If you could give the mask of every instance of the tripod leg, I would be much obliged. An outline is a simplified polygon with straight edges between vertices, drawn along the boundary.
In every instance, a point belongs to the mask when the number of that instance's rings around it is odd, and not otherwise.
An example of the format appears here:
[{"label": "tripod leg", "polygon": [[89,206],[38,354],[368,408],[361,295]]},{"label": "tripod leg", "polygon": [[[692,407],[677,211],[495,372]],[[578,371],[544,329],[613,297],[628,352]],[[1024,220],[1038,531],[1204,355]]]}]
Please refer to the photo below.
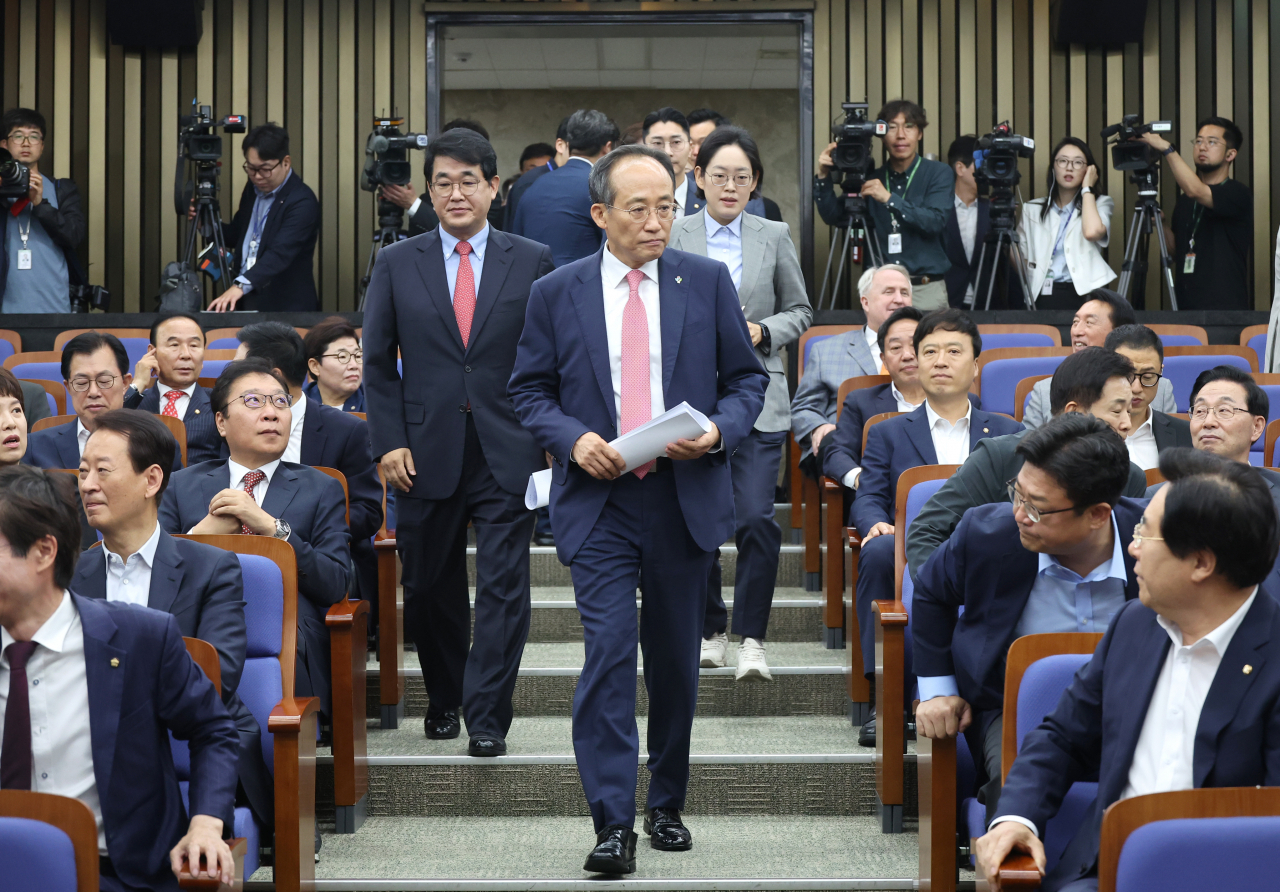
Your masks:
[{"label": "tripod leg", "polygon": [[820,309],[827,292],[827,288],[830,278],[832,264],[838,245],[844,247],[847,243],[847,230],[843,228],[836,228],[834,238],[830,244],[824,277],[821,289],[817,298],[817,304]]},{"label": "tripod leg", "polygon": [[850,248],[853,236],[853,228],[851,226],[846,229],[846,236],[841,245],[840,258],[830,297],[832,310],[834,307],[841,282],[843,277],[845,266],[850,253]]},{"label": "tripod leg", "polygon": [[1010,250],[1018,279],[1023,292],[1024,300],[1028,310],[1034,310],[1036,301],[1031,291],[1025,260],[1016,240],[1010,238]]},{"label": "tripod leg", "polygon": [[1122,262],[1119,286],[1119,293],[1128,300],[1138,260],[1142,230],[1145,222],[1143,208],[1139,206],[1134,209],[1133,217],[1127,234],[1124,258]]},{"label": "tripod leg", "polygon": [[1156,205],[1153,209],[1153,227],[1156,231],[1161,259],[1162,270],[1169,296],[1172,310],[1177,311],[1178,309],[1174,276],[1165,236],[1163,212]]},{"label": "tripod leg", "polygon": [[984,239],[979,255],[977,269],[977,276],[975,280],[975,289],[971,300],[966,291],[966,295],[964,299],[964,303],[967,309],[971,311],[976,308],[977,298],[977,287],[982,283],[982,273],[985,266],[988,245]]}]

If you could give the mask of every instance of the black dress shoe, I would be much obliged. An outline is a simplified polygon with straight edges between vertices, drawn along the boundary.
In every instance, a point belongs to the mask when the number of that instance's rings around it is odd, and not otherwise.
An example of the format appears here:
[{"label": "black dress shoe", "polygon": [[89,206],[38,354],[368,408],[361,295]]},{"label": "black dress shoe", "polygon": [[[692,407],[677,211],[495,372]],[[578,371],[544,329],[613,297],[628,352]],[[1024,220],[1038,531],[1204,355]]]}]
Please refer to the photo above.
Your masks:
[{"label": "black dress shoe", "polygon": [[632,829],[621,825],[611,825],[600,831],[597,836],[597,843],[584,863],[584,870],[588,872],[621,875],[635,872],[635,853],[638,836]]},{"label": "black dress shoe", "polygon": [[858,742],[859,746],[872,748],[876,746],[876,714],[873,709],[871,717],[867,722],[862,725],[859,731]]},{"label": "black dress shoe", "polygon": [[507,754],[507,748],[504,740],[494,737],[479,736],[470,738],[467,755],[477,757],[493,757]]},{"label": "black dress shoe", "polygon": [[652,848],[664,851],[684,851],[692,848],[691,834],[681,820],[679,810],[672,808],[655,808],[646,811],[643,826],[644,832],[650,836]]},{"label": "black dress shoe", "polygon": [[457,710],[449,710],[437,716],[428,715],[425,720],[424,725],[426,737],[430,739],[454,739],[460,736],[460,724]]}]

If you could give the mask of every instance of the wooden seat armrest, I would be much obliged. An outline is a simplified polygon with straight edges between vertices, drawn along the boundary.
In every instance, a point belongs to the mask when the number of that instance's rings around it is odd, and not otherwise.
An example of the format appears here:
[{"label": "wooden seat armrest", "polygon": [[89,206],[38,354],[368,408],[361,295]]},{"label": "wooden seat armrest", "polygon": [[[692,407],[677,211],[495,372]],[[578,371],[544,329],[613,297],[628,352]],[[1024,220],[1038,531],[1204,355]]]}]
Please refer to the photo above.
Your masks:
[{"label": "wooden seat armrest", "polygon": [[839,494],[843,488],[842,484],[838,481],[826,476],[822,476],[822,485],[825,492],[831,494]]},{"label": "wooden seat armrest", "polygon": [[275,819],[274,878],[276,888],[283,890],[310,889],[314,887],[314,855],[317,722],[320,715],[320,698],[286,696],[271,710],[266,730],[274,736]]},{"label": "wooden seat armrest", "polygon": [[1015,852],[1006,857],[1000,868],[1000,879],[1002,890],[1035,890],[1041,887],[1042,878],[1033,858],[1029,855],[1021,852]]},{"label": "wooden seat armrest", "polygon": [[387,551],[387,550],[395,552],[397,543],[394,535],[384,536],[380,533],[375,536],[374,543],[375,550]]},{"label": "wooden seat armrest", "polygon": [[362,615],[368,615],[370,611],[370,603],[364,600],[354,601],[346,598],[330,607],[326,614],[325,621],[326,626],[331,629],[338,628],[348,628],[353,625],[358,617]]},{"label": "wooden seat armrest", "polygon": [[872,610],[879,615],[880,625],[887,627],[905,627],[908,623],[908,610],[903,602],[892,600],[877,600],[872,602]]},{"label": "wooden seat armrest", "polygon": [[861,542],[862,540],[861,535],[855,527],[845,527],[845,533],[851,548],[860,548]]},{"label": "wooden seat armrest", "polygon": [[268,731],[275,735],[295,735],[300,733],[307,719],[318,716],[320,711],[320,699],[315,697],[284,697],[273,709],[268,718]]},{"label": "wooden seat armrest", "polygon": [[207,876],[194,876],[186,870],[182,871],[178,879],[180,889],[201,892],[219,892],[219,890],[239,890],[243,888],[243,868],[245,856],[247,849],[247,840],[243,838],[234,838],[226,841],[233,855],[235,867],[234,879],[230,886],[223,885],[218,878]]}]

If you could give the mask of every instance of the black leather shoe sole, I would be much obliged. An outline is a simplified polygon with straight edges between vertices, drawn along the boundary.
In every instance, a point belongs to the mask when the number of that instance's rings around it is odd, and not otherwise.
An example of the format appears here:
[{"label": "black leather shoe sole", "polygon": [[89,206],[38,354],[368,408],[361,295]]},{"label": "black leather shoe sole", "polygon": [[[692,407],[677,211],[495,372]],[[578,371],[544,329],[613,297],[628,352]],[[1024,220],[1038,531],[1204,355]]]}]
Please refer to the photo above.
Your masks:
[{"label": "black leather shoe sole", "polygon": [[468,755],[475,757],[494,757],[504,755],[508,752],[505,741],[496,738],[478,737],[470,740],[468,748]]},{"label": "black leather shoe sole", "polygon": [[460,735],[460,723],[456,717],[450,717],[432,718],[428,717],[424,723],[425,734],[427,738],[440,740],[445,739],[457,739]]},{"label": "black leather shoe sole", "polygon": [[659,828],[656,832],[650,818],[646,817],[643,825],[644,833],[650,836],[651,848],[662,851],[686,851],[691,849],[693,844],[691,834],[681,825],[677,828],[669,825],[665,828]]},{"label": "black leather shoe sole", "polygon": [[592,873],[620,875],[635,872],[635,858],[625,859],[617,858],[612,856],[598,855],[594,851],[587,857],[583,870]]},{"label": "black leather shoe sole", "polygon": [[876,746],[876,719],[874,716],[859,729],[858,743],[859,746],[872,748]]}]

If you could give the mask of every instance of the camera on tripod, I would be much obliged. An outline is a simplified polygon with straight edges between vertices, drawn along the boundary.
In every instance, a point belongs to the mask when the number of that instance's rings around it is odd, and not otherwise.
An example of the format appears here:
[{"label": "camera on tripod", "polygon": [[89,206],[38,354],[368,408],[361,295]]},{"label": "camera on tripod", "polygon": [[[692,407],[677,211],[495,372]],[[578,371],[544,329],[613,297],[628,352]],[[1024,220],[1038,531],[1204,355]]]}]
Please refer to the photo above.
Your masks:
[{"label": "camera on tripod", "polygon": [[190,161],[207,163],[218,162],[222,156],[222,137],[214,131],[220,127],[226,134],[246,132],[246,120],[244,115],[228,115],[218,122],[212,119],[210,106],[199,106],[195,114],[179,117],[180,135],[179,133],[180,153]]},{"label": "camera on tripod", "polygon": [[992,132],[979,138],[974,153],[975,179],[978,184],[989,189],[991,228],[996,231],[1006,230],[1013,233],[1017,226],[1015,190],[1020,180],[1018,158],[1031,158],[1035,147],[1034,140],[1014,133],[1007,120],[995,126]]},{"label": "camera on tripod", "polygon": [[842,187],[846,193],[858,193],[875,167],[872,151],[872,138],[885,136],[887,125],[882,120],[868,121],[869,104],[865,103],[844,102],[841,107],[845,112],[845,120],[833,128],[833,138],[837,144],[832,153],[833,167],[842,173]]},{"label": "camera on tripod", "polygon": [[1124,115],[1121,122],[1104,128],[1100,134],[1104,141],[1115,135],[1116,141],[1111,147],[1113,165],[1117,170],[1140,171],[1149,168],[1159,168],[1159,158],[1152,147],[1137,138],[1148,132],[1167,133],[1172,132],[1172,123],[1168,121],[1156,121],[1143,124],[1139,123],[1139,115]]},{"label": "camera on tripod", "polygon": [[361,175],[360,186],[362,190],[372,192],[382,185],[409,185],[413,172],[407,155],[409,149],[421,150],[428,146],[427,134],[403,133],[400,128],[404,125],[405,118],[375,118],[373,130],[366,141],[366,160]]},{"label": "camera on tripod", "polygon": [[218,179],[221,165],[223,134],[242,133],[247,129],[245,115],[228,115],[220,120],[213,120],[210,106],[202,106],[193,98],[193,114],[179,117],[178,154],[175,172],[174,191],[175,212],[184,217],[194,208],[195,217],[188,229],[183,262],[186,269],[194,275],[196,256],[196,236],[201,233],[207,245],[214,245],[214,261],[201,267],[216,281],[230,282],[231,261],[229,253],[223,243],[222,224],[218,207]]},{"label": "camera on tripod", "polygon": [[18,199],[27,195],[30,187],[30,172],[28,167],[15,160],[8,151],[0,149],[0,198]]}]

